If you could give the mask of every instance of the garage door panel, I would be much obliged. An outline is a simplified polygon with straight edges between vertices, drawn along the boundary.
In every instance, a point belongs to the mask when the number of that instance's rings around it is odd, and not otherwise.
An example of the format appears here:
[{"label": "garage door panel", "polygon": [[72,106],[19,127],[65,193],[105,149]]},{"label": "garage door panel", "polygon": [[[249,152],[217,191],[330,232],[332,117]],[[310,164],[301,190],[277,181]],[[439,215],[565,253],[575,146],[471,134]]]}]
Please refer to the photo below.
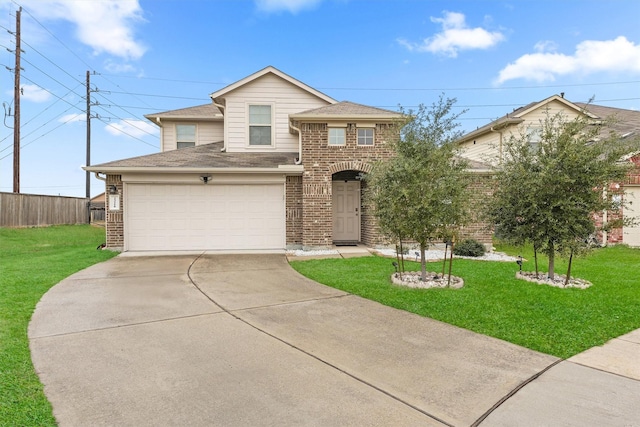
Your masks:
[{"label": "garage door panel", "polygon": [[126,191],[127,196],[125,229],[127,250],[166,250],[283,249],[285,242],[284,185],[174,185],[128,184]]}]

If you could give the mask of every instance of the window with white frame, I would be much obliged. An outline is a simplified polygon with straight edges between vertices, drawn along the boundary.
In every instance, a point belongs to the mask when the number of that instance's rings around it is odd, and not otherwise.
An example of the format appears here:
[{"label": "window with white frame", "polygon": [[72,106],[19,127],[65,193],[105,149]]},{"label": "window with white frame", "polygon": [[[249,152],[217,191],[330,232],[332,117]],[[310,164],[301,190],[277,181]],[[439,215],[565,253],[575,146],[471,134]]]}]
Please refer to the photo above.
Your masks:
[{"label": "window with white frame", "polygon": [[272,145],[272,113],[271,105],[249,105],[249,146],[267,146]]},{"label": "window with white frame", "polygon": [[527,138],[530,148],[533,152],[537,151],[541,141],[542,137],[542,126],[527,126]]},{"label": "window with white frame", "polygon": [[190,125],[176,125],[176,134],[177,148],[179,149],[181,148],[192,147],[196,145],[196,124]]},{"label": "window with white frame", "polygon": [[374,145],[374,128],[357,128],[357,145],[362,146],[370,146]]},{"label": "window with white frame", "polygon": [[328,145],[346,145],[346,128],[328,128]]}]

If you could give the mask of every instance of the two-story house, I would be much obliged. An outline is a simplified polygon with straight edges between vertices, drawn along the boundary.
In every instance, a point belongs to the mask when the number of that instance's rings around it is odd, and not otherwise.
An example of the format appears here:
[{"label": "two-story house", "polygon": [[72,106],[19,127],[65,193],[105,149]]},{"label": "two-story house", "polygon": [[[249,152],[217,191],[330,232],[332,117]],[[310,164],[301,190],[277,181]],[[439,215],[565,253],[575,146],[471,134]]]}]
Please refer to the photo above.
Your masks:
[{"label": "two-story house", "polygon": [[[555,95],[538,102],[533,102],[479,128],[462,136],[458,141],[464,157],[473,161],[495,166],[502,160],[504,144],[513,137],[519,138],[522,134],[529,135],[531,144],[535,144],[538,133],[546,116],[560,114],[567,122],[582,116],[597,126],[605,123],[605,119],[613,119],[602,132],[616,132],[620,138],[637,138],[640,134],[640,111],[628,110],[589,104],[571,102],[562,95]],[[612,183],[612,185],[623,186],[628,204],[623,211],[595,213],[595,221],[601,223],[620,215],[640,219],[640,156],[631,152],[629,158],[624,160],[635,162],[639,166],[628,177],[625,183]],[[600,236],[601,243],[625,243],[631,246],[640,246],[640,227],[632,226],[613,230]],[[490,193],[490,188],[484,190]]]},{"label": "two-story house", "polygon": [[374,218],[362,199],[366,183],[360,179],[378,161],[394,155],[387,133],[402,115],[395,112],[348,102],[339,102],[272,67],[268,67],[209,95],[213,101],[209,104],[144,116],[161,128],[160,153],[114,161],[84,168],[106,182],[107,205],[106,220],[106,247],[128,251],[229,250],[280,250],[303,247],[308,248],[328,247],[336,243],[362,243],[371,247],[382,241]]}]

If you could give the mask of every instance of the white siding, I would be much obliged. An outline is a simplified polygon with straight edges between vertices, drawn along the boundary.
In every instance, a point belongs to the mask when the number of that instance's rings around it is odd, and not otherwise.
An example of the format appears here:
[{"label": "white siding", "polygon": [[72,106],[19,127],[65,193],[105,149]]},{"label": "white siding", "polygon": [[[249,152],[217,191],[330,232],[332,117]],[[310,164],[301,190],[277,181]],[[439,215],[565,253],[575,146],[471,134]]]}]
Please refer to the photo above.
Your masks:
[{"label": "white siding", "polygon": [[[501,147],[505,143],[509,141],[511,137],[519,137],[521,133],[526,131],[529,126],[539,126],[544,121],[548,113],[549,117],[561,112],[565,121],[570,121],[578,117],[579,113],[573,109],[569,109],[565,104],[557,101],[552,101],[529,112],[525,115],[520,117],[525,121],[517,125],[513,125],[497,131],[482,135],[475,139],[475,145],[473,140],[463,143],[461,147],[464,151],[464,157],[474,160],[492,164],[502,155]],[[502,134],[502,143],[501,145],[500,134]]]},{"label": "white siding", "polygon": [[176,133],[175,128],[176,124],[196,124],[196,145],[200,145],[222,141],[224,133],[224,126],[222,121],[210,122],[178,121],[171,121],[165,120],[163,124],[161,135],[161,151],[168,151],[177,149]]},{"label": "white siding", "polygon": [[[225,126],[228,152],[249,151],[274,151],[292,152],[298,150],[298,136],[289,132],[289,115],[311,109],[328,105],[327,102],[272,74],[268,74],[226,95]],[[274,117],[274,147],[248,147],[247,106],[253,104],[269,104],[273,105],[272,113]]]},{"label": "white siding", "polygon": [[464,157],[476,161],[483,162],[489,164],[494,164],[498,158],[500,146],[500,134],[496,132],[483,135],[471,141],[469,141],[461,145]]}]

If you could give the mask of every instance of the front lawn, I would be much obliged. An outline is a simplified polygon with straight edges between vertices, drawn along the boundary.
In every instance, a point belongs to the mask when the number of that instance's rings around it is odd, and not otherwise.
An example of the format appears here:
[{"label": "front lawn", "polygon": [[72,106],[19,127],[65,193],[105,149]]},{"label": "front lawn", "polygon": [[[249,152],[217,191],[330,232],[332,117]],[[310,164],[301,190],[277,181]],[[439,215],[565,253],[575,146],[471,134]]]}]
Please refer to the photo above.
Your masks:
[{"label": "front lawn", "polygon": [[[574,260],[572,276],[589,280],[594,285],[585,290],[555,288],[514,279],[518,267],[515,262],[495,262],[455,259],[452,273],[466,281],[463,289],[412,289],[391,285],[390,276],[394,270],[391,258],[375,257],[297,261],[291,262],[292,267],[304,275],[321,283],[397,308],[442,321],[562,358],[566,358],[640,327],[640,276],[637,271],[640,266],[640,249],[616,246],[597,250],[587,257]],[[524,263],[523,270],[534,271],[532,252],[501,245],[498,249],[513,255],[522,255],[529,260]],[[566,264],[557,261],[556,272],[563,275],[566,270]],[[442,262],[427,265],[433,271],[442,271]],[[407,270],[419,270],[419,263],[407,262]],[[540,267],[546,267],[546,258],[539,261]]]},{"label": "front lawn", "polygon": [[39,228],[13,229],[0,228],[0,425],[15,426],[56,426],[55,420],[31,362],[27,333],[27,327],[36,304],[47,290],[66,277],[93,264],[106,260],[116,255],[110,251],[99,251],[95,248],[104,241],[104,229],[85,225]]}]

